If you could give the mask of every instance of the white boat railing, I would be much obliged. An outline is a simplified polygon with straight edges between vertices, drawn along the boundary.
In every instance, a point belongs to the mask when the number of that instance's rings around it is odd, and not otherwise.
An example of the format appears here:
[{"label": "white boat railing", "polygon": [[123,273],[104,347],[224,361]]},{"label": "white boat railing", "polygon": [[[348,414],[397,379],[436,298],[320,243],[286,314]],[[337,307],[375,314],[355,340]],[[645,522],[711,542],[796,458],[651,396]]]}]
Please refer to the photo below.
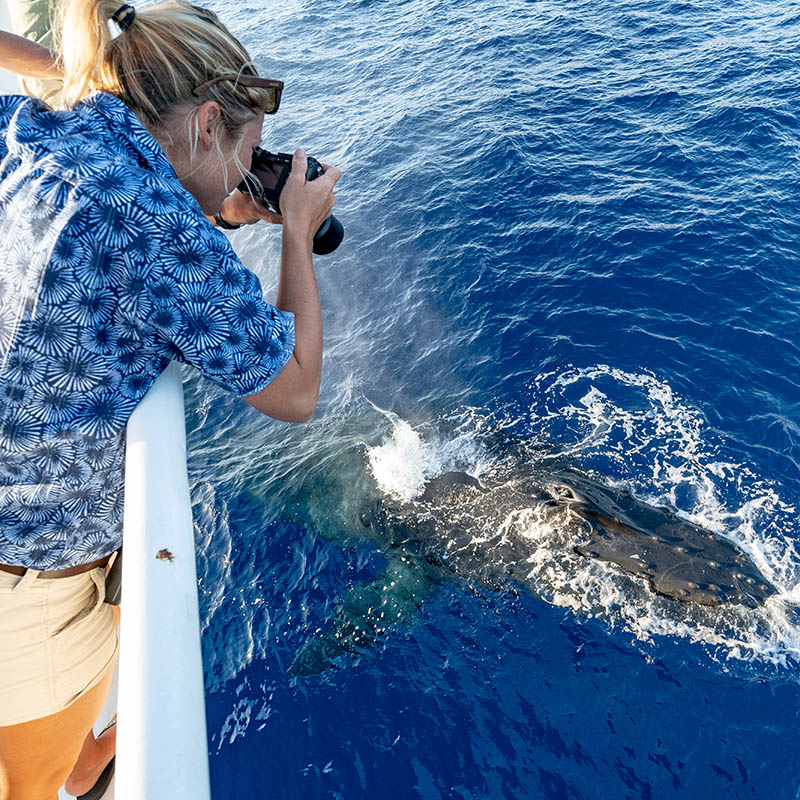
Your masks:
[{"label": "white boat railing", "polygon": [[118,711],[117,758],[114,797],[118,800],[207,800],[210,796],[203,673],[200,639],[195,552],[186,458],[184,399],[179,365],[173,362],[154,384],[130,418],[127,430]]}]

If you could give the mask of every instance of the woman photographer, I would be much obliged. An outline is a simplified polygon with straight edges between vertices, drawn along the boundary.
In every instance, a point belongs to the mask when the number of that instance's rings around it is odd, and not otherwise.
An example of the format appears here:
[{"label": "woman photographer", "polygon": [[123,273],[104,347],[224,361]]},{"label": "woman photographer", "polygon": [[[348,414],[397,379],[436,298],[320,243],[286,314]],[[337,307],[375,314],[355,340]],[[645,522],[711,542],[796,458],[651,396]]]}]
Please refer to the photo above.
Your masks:
[{"label": "woman photographer", "polygon": [[[17,96],[0,97],[0,799],[13,800],[54,798],[61,783],[76,796],[91,789],[114,754],[114,729],[95,740],[90,730],[104,703],[117,650],[113,610],[103,602],[105,565],[121,543],[125,425],[130,414],[171,358],[193,364],[207,377],[269,416],[288,421],[307,421],[316,406],[321,372],[322,338],[320,306],[312,262],[312,235],[331,212],[339,170],[326,166],[322,177],[306,183],[306,157],[297,150],[278,217],[233,189],[260,142],[263,114],[277,111],[282,84],[259,76],[244,49],[211,12],[180,0],[169,0],[140,12],[115,0],[69,0],[62,17],[63,111],[54,112],[38,100]],[[226,228],[261,220],[283,223],[281,266],[276,306],[265,303],[257,277],[244,268],[209,216]],[[120,32],[112,39],[108,20],[116,22]]]}]

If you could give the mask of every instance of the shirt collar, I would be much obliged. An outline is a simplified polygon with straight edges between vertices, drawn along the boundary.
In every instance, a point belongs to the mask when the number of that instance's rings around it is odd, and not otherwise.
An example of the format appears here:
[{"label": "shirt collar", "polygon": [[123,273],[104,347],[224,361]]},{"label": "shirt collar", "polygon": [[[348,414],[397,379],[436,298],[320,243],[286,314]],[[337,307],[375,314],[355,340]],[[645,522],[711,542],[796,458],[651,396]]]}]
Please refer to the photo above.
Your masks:
[{"label": "shirt collar", "polygon": [[109,124],[109,129],[123,140],[138,154],[149,169],[166,177],[178,179],[177,174],[159,144],[146,129],[136,115],[118,98],[105,92],[97,92],[78,104],[99,113]]}]

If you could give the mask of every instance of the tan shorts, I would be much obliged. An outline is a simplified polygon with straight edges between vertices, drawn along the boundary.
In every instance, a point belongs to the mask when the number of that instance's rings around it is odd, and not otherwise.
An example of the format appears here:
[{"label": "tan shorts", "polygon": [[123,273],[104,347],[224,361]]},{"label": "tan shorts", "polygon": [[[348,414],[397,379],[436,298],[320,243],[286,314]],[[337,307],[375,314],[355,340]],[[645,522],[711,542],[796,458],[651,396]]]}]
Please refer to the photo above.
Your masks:
[{"label": "tan shorts", "polygon": [[115,619],[112,607],[105,603],[105,569],[100,567],[78,575],[62,578],[37,578],[37,571],[29,570],[22,578],[0,571],[0,726],[16,724],[47,716],[63,710],[99,682],[114,663],[118,649]]}]

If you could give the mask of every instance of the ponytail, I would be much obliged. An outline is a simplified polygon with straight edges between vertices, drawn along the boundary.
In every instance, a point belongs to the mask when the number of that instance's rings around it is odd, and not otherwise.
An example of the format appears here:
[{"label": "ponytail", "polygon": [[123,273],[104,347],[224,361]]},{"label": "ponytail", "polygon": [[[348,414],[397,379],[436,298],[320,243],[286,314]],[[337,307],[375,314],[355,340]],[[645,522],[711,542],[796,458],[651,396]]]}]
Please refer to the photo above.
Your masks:
[{"label": "ponytail", "polygon": [[[198,107],[208,99],[219,103],[223,123],[231,137],[258,111],[268,109],[273,101],[267,90],[229,81],[213,84],[200,98],[192,94],[195,88],[222,75],[257,76],[257,71],[244,48],[212,12],[183,0],[168,0],[140,11],[122,7],[122,0],[64,0],[61,11],[59,48],[64,62],[63,105],[69,109],[94,91],[101,90],[118,96],[150,130],[160,129],[178,107]],[[120,25],[120,33],[112,38],[108,22],[116,15]]]},{"label": "ponytail", "polygon": [[61,54],[64,67],[64,87],[62,91],[62,103],[70,108],[93,91],[102,88],[110,90],[114,80],[112,71],[106,61],[105,54],[112,40],[108,22],[120,4],[116,0],[70,0],[60,7],[61,18],[57,27],[60,38],[56,48]]}]

